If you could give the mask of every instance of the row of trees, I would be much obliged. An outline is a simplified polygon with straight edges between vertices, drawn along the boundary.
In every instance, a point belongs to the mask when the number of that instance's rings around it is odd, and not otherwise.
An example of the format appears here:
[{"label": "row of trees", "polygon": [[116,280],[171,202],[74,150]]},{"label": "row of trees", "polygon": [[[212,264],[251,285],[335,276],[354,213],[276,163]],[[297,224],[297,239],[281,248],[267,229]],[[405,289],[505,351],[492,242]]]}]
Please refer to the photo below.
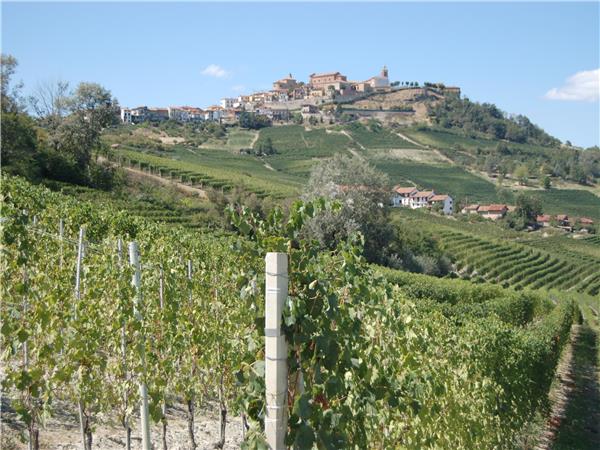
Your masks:
[{"label": "row of trees", "polygon": [[117,122],[119,108],[118,103],[108,90],[98,84],[84,82],[80,83],[72,90],[66,82],[40,84],[30,97],[24,98],[21,94],[23,83],[14,83],[13,78],[18,64],[16,59],[9,55],[2,55],[1,68],[2,124],[2,140],[3,166],[7,171],[31,178],[48,178],[111,189],[117,179],[114,170],[93,160],[93,154],[102,152],[101,133],[104,128]]}]

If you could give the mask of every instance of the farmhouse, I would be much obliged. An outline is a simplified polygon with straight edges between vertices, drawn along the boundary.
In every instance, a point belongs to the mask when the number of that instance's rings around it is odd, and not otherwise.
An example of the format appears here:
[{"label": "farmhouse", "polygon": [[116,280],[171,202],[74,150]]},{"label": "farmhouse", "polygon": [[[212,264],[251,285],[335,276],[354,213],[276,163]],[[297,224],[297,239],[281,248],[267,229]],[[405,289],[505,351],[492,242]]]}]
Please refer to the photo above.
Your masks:
[{"label": "farmhouse", "polygon": [[495,220],[502,218],[505,216],[508,210],[507,206],[504,204],[492,204],[490,205],[485,205],[481,206],[477,209],[477,213],[482,217],[490,219]]},{"label": "farmhouse", "polygon": [[453,200],[451,196],[444,194],[435,194],[434,190],[428,191],[420,191],[416,188],[410,186],[408,187],[397,186],[393,188],[391,200],[391,205],[394,207],[410,207],[411,209],[428,208],[440,203],[442,212],[447,215],[451,215],[453,212]]},{"label": "farmhouse", "polygon": [[440,204],[442,212],[446,215],[451,215],[453,212],[453,199],[448,195],[445,194],[441,195],[435,195],[429,200],[432,205]]},{"label": "farmhouse", "polygon": [[419,191],[414,187],[403,187],[397,186],[393,188],[392,202],[392,206],[397,207],[401,206],[408,207],[410,206],[410,197]]},{"label": "farmhouse", "polygon": [[479,204],[470,204],[472,205],[465,206],[461,211],[462,214],[477,214],[478,210],[480,206]]},{"label": "farmhouse", "polygon": [[549,215],[538,215],[536,218],[536,222],[538,226],[543,227],[549,227],[552,219],[553,218]]}]

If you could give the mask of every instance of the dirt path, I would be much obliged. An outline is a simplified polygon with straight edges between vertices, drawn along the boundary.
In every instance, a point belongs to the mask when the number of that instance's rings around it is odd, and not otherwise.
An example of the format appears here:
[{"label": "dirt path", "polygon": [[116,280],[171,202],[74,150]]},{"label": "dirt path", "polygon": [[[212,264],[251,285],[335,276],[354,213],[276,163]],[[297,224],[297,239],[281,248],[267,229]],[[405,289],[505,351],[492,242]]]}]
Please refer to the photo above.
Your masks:
[{"label": "dirt path", "polygon": [[254,148],[254,146],[256,143],[259,137],[260,133],[260,131],[258,131],[255,133],[250,145],[250,148]]},{"label": "dirt path", "polygon": [[[123,169],[129,174],[134,176],[153,180],[163,185],[174,187],[185,193],[189,194],[196,195],[202,198],[208,198],[206,191],[178,182],[167,179],[157,175],[148,173],[138,169],[119,165],[115,163],[110,163]],[[105,157],[99,157],[99,162],[109,162]]]},{"label": "dirt path", "polygon": [[128,167],[122,167],[125,171],[136,176],[154,180],[164,185],[170,186],[174,187],[183,192],[189,194],[196,195],[203,198],[208,198],[206,191],[201,189],[186,185],[180,182],[173,181],[165,178],[136,169]]},{"label": "dirt path", "polygon": [[427,147],[417,142],[405,135],[399,132],[395,132],[397,136],[409,142],[418,147],[423,148],[427,148]]},{"label": "dirt path", "polygon": [[550,395],[552,406],[551,412],[535,450],[549,450],[596,449],[600,448],[600,391],[597,360],[597,333],[586,323],[582,325],[573,325],[570,340],[557,369],[557,382]]},{"label": "dirt path", "polygon": [[307,149],[308,147],[309,149],[309,145],[305,138],[304,133],[301,133],[301,137]]},{"label": "dirt path", "polygon": [[360,150],[366,151],[367,149],[367,148],[357,141],[345,130],[344,130],[340,132],[351,140],[350,141],[355,143],[362,149]]}]

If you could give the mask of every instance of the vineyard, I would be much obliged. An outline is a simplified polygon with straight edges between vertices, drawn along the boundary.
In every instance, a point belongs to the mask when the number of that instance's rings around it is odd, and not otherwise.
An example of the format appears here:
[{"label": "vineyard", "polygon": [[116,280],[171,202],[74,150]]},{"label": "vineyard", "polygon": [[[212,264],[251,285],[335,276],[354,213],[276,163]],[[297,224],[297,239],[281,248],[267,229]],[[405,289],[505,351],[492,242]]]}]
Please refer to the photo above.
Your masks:
[{"label": "vineyard", "polygon": [[193,187],[219,189],[227,192],[235,187],[240,187],[247,191],[255,194],[259,197],[265,197],[269,195],[279,198],[288,196],[295,192],[297,187],[288,181],[286,182],[273,183],[267,176],[263,178],[254,176],[249,173],[240,171],[232,174],[232,171],[195,162],[183,161],[136,151],[121,149],[117,155],[111,156],[112,159],[126,166],[133,167],[170,179],[186,183]]},{"label": "vineyard", "polygon": [[[439,279],[369,266],[363,259],[360,235],[324,253],[298,235],[303,223],[321,210],[340,207],[323,201],[293,204],[286,220],[277,208],[264,220],[242,207],[228,209],[237,237],[218,237],[139,218],[110,206],[80,201],[29,184],[18,178],[2,178],[2,325],[3,391],[26,427],[33,449],[43,445],[44,418],[55,413],[58,401],[70,406],[79,419],[85,449],[92,449],[95,426],[108,417],[123,424],[123,437],[140,436],[147,443],[149,426],[160,428],[164,437],[169,426],[165,408],[177,404],[187,411],[189,448],[196,448],[196,413],[207,400],[218,402],[222,433],[216,447],[224,447],[228,418],[241,413],[245,427],[243,448],[266,448],[263,432],[265,413],[265,252],[286,252],[289,259],[289,292],[282,315],[282,329],[288,342],[287,445],[300,449],[373,448],[508,448],[522,443],[523,430],[545,407],[558,358],[579,312],[572,299],[459,280]],[[524,251],[518,246],[487,243],[454,232],[446,240],[459,260],[471,265],[494,249],[503,255],[488,267],[500,278],[516,264],[534,264],[535,272],[516,272],[504,279],[520,286],[533,286],[536,273],[543,273],[556,286],[596,290],[592,275],[573,270],[539,250]],[[172,446],[165,436],[154,448]],[[148,401],[149,421],[144,421],[144,399]]]},{"label": "vineyard", "polygon": [[535,241],[535,248],[517,243],[498,242],[454,231],[439,231],[444,248],[455,260],[461,276],[478,281],[485,281],[497,283],[517,289],[529,288],[534,289],[544,288],[549,289],[571,290],[596,296],[600,290],[600,259],[575,252],[566,250],[561,251],[559,256],[546,250],[546,240],[542,239]]}]

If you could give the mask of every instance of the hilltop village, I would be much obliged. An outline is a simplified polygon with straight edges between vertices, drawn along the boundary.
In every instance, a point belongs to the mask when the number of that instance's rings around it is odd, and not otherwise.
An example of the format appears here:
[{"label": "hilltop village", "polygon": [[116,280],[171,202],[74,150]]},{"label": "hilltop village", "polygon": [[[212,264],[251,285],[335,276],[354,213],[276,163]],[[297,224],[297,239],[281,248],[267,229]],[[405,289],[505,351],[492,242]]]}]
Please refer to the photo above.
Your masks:
[{"label": "hilltop village", "polygon": [[[335,105],[347,105],[347,111],[359,117],[391,118],[409,116],[415,113],[411,103],[427,97],[440,98],[447,95],[460,96],[460,87],[447,87],[440,83],[425,83],[421,87],[418,82],[398,81],[390,82],[388,69],[385,65],[379,74],[363,81],[352,81],[340,72],[316,73],[310,74],[308,82],[298,81],[291,74],[274,82],[271,90],[233,97],[222,98],[219,105],[212,105],[205,108],[185,106],[122,108],[120,116],[123,123],[130,124],[171,120],[181,122],[213,121],[228,124],[237,124],[242,113],[252,113],[263,117],[272,122],[286,123],[299,115],[306,120],[330,124],[335,122]],[[382,96],[392,102],[380,102],[375,106],[366,100],[361,106],[355,103],[376,95]]]}]

